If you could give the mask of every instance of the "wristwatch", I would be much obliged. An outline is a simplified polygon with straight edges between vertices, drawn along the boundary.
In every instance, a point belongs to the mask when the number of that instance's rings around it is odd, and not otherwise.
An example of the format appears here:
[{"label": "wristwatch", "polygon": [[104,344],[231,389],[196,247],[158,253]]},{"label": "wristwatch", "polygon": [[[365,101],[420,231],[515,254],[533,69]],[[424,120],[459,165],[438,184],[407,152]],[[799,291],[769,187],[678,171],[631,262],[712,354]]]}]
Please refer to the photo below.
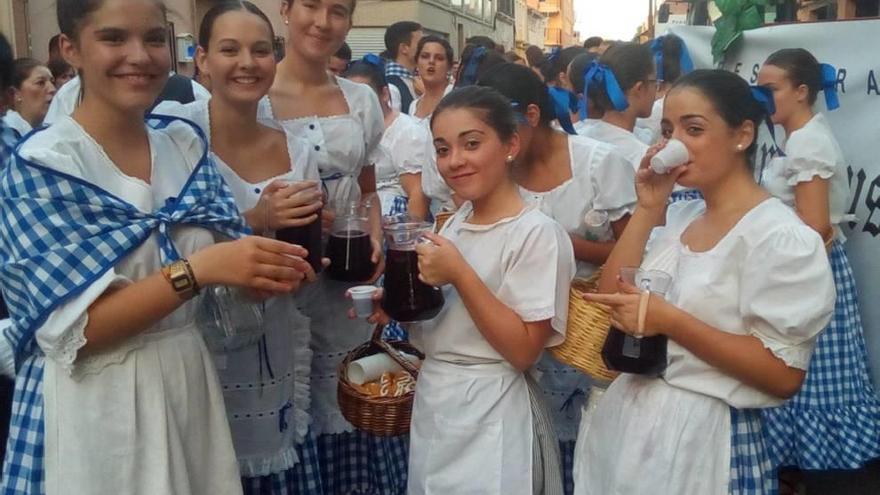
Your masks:
[{"label": "wristwatch", "polygon": [[186,259],[181,259],[163,267],[161,271],[163,275],[181,299],[186,300],[190,299],[199,293],[199,288],[192,271],[191,267]]}]

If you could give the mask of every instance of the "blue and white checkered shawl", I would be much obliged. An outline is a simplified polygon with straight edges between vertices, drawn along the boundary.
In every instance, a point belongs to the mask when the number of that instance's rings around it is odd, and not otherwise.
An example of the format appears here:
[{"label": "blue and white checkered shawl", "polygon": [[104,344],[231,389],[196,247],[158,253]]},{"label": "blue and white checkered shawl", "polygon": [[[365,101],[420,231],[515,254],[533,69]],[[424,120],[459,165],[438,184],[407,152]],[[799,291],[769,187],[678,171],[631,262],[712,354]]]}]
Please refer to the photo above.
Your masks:
[{"label": "blue and white checkered shawl", "polygon": [[3,471],[2,494],[43,493],[43,409],[42,388],[43,358],[35,342],[35,332],[57,307],[81,293],[107,271],[145,242],[157,230],[159,234],[160,255],[164,264],[180,258],[169,234],[170,228],[179,225],[201,226],[235,239],[248,231],[236,206],[233,196],[210,158],[204,134],[196,125],[183,119],[161,116],[149,116],[148,125],[161,130],[175,122],[191,125],[204,144],[201,158],[178,196],[170,199],[157,211],[146,213],[102,188],[81,179],[26,160],[19,153],[23,141],[17,147],[12,160],[0,176],[0,207],[4,213],[0,222],[0,280],[13,324],[3,335],[16,351],[17,377],[7,453]]}]

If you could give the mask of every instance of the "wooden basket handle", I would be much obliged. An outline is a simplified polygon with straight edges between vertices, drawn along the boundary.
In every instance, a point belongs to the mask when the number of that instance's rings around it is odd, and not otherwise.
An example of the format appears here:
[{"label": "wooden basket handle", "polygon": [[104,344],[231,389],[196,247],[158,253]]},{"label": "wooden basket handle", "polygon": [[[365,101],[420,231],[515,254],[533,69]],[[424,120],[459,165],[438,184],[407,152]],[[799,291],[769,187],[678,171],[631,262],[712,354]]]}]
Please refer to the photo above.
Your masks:
[{"label": "wooden basket handle", "polygon": [[403,353],[392,346],[381,338],[384,327],[384,325],[376,325],[372,334],[371,342],[380,348],[408,373],[415,379],[418,377],[418,369],[407,359],[403,355]]}]

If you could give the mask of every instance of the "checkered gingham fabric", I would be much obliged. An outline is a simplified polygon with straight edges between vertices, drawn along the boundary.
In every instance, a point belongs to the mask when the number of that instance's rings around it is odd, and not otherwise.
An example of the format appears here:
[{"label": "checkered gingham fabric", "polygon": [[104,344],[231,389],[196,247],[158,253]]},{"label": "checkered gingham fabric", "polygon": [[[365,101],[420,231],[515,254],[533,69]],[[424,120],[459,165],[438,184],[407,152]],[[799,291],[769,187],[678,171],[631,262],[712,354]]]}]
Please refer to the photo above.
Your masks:
[{"label": "checkered gingham fabric", "polygon": [[390,60],[386,60],[385,69],[385,73],[386,77],[395,76],[407,79],[413,79],[413,74],[407,68],[400,64],[394,61]]},{"label": "checkered gingham fabric", "polygon": [[833,317],[824,331],[819,335],[802,388],[798,394],[781,407],[764,410],[765,434],[772,461],[777,466],[794,466],[804,469],[818,470],[837,469],[857,469],[870,460],[880,457],[880,403],[871,382],[868,368],[867,353],[859,311],[858,295],[851,268],[842,244],[836,240],[829,255],[837,293]]},{"label": "checkered gingham fabric", "polygon": [[281,472],[260,477],[242,478],[244,495],[321,495],[325,493],[330,494],[324,491],[322,484],[316,440],[312,432],[308,432],[302,444],[295,447],[300,461],[290,468]]},{"label": "checkered gingham fabric", "polygon": [[731,407],[731,445],[729,495],[777,495],[778,487],[776,474],[767,452],[762,435],[761,413],[759,409],[736,409]]},{"label": "checkered gingham fabric", "polygon": [[154,213],[144,213],[122,199],[82,179],[62,173],[24,159],[16,152],[0,177],[0,206],[4,213],[0,228],[0,252],[3,258],[0,268],[0,280],[13,323],[3,334],[15,350],[18,369],[7,453],[4,465],[2,487],[5,494],[42,493],[43,423],[41,385],[43,363],[34,341],[36,331],[55,308],[80,293],[104,273],[158,231],[162,261],[166,263],[180,258],[168,234],[171,226],[184,224],[203,226],[233,239],[248,231],[228,188],[207,153],[207,142],[201,130],[191,122],[171,117],[149,116],[148,124],[161,130],[171,125],[189,125],[201,137],[204,147],[201,159],[177,198],[169,198],[164,207]]},{"label": "checkered gingham fabric", "polygon": [[407,479],[409,436],[405,435],[390,437],[380,437],[358,430],[336,434],[326,434],[318,437],[318,448],[324,493],[332,494],[387,495],[402,495],[406,493]]}]

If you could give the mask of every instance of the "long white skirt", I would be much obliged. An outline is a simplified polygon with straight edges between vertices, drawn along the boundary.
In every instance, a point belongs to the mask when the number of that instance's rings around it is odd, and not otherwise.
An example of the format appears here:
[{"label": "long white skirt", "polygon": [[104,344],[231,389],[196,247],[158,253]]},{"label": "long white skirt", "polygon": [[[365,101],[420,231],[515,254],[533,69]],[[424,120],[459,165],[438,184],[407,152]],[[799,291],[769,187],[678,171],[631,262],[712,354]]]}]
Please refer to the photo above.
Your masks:
[{"label": "long white skirt", "polygon": [[196,327],[190,326],[137,336],[114,350],[84,359],[72,375],[50,359],[46,360],[44,386],[46,440],[46,494],[135,495],[176,494],[240,494],[242,489],[218,380],[211,358]]}]

